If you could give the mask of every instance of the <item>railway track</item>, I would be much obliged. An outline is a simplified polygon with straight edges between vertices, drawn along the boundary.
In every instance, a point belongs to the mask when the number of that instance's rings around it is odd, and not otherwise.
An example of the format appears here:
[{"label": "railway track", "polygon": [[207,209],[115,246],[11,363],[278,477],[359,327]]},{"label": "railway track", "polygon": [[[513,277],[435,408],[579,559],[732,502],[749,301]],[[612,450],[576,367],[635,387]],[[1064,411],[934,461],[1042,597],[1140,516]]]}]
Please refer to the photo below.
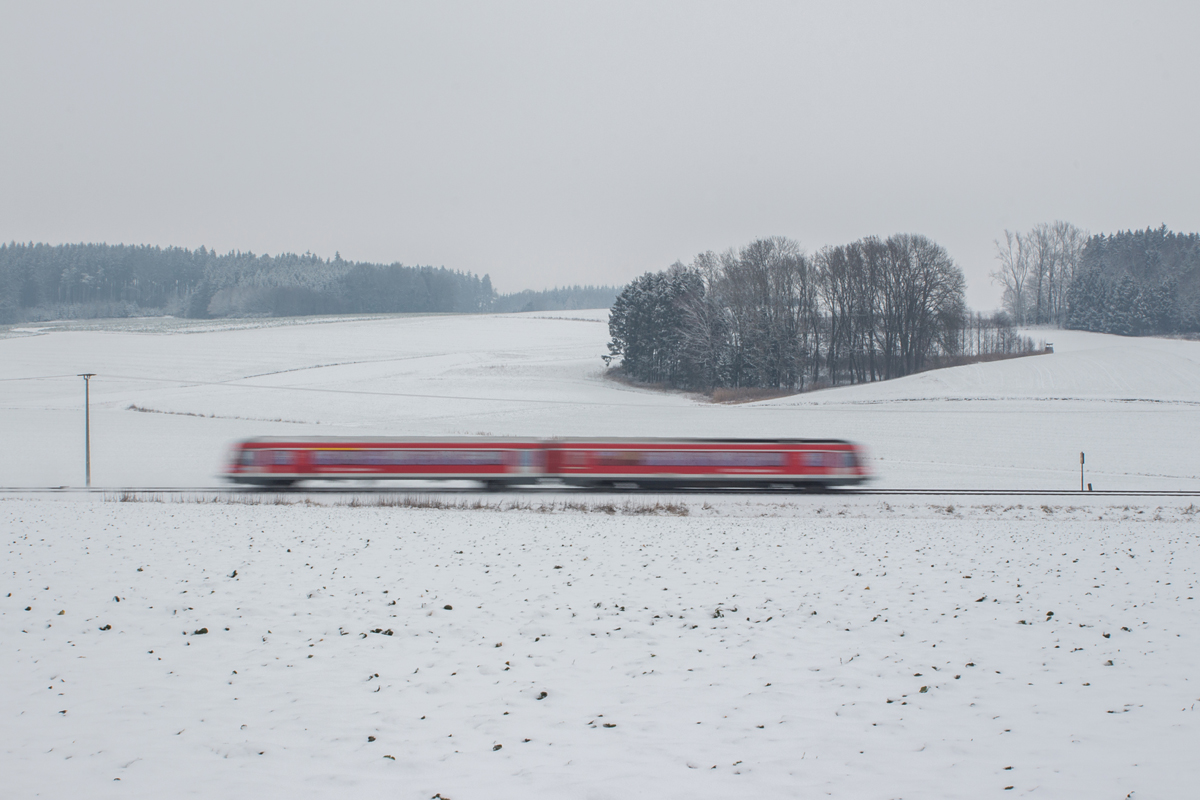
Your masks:
[{"label": "railway track", "polygon": [[741,496],[900,497],[904,496],[963,497],[1073,497],[1081,500],[1102,497],[1200,497],[1200,490],[1103,490],[1089,491],[1049,489],[877,488],[838,488],[817,492],[809,492],[786,488],[740,488],[716,490],[702,487],[669,489],[636,487],[605,489],[552,486],[529,486],[498,492],[487,492],[475,487],[330,486],[267,488],[220,486],[198,487],[123,487],[91,488],[62,486],[54,487],[0,487],[0,495],[58,495],[143,496],[210,495],[235,496],[274,494],[287,495],[350,495],[425,494],[478,495],[500,497],[528,494],[545,495],[688,495]]}]

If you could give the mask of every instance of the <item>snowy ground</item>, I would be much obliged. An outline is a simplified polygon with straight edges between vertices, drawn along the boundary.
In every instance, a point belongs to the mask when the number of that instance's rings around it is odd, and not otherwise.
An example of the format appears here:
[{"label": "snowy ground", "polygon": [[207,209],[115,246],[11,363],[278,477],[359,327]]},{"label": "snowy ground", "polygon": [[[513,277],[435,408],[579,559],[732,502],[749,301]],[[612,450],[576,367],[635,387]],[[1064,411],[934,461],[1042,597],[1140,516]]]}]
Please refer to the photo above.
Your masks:
[{"label": "snowy ground", "polygon": [[1061,331],[1036,331],[1055,343],[1055,354],[926,373],[895,381],[829,390],[780,400],[732,406],[715,405],[684,395],[636,390],[601,378],[607,311],[491,316],[386,316],[370,318],[199,322],[150,320],[22,328],[0,335],[0,448],[23,456],[0,463],[0,486],[81,485],[83,476],[82,383],[76,373],[96,372],[92,385],[93,481],[98,486],[212,486],[230,440],[254,435],[319,434],[669,435],[674,436],[838,437],[864,442],[874,455],[879,487],[1069,489],[1078,486],[1078,453],[1087,451],[1089,479],[1097,489],[1191,489],[1200,486],[1200,450],[1185,433],[1200,429],[1200,342],[1122,337]]},{"label": "snowy ground", "polygon": [[4,741],[0,759],[10,797],[509,797],[1127,797],[1189,797],[1200,775],[1194,749],[1200,740],[1196,506],[947,506],[830,499],[685,502],[689,516],[591,512],[101,502],[89,500],[0,500],[6,591],[1,617]]},{"label": "snowy ground", "polygon": [[[163,502],[121,502],[118,493],[0,496],[0,768],[6,797],[660,797],[1192,797],[1198,779],[1197,502],[1093,497],[892,500],[847,496],[459,495],[365,498],[296,495],[228,498],[182,493]],[[1196,489],[1200,484],[1200,343],[1046,331],[1057,353],[752,404],[723,406],[616,385],[599,376],[606,337],[603,313],[237,322],[125,321],[0,331],[0,488],[82,483],[81,371],[93,371],[93,482],[102,486],[211,486],[230,439],[278,433],[762,436],[841,436],[868,444],[882,487],[1070,489],[1078,486],[1078,451],[1088,451],[1088,478],[1099,489]]]}]

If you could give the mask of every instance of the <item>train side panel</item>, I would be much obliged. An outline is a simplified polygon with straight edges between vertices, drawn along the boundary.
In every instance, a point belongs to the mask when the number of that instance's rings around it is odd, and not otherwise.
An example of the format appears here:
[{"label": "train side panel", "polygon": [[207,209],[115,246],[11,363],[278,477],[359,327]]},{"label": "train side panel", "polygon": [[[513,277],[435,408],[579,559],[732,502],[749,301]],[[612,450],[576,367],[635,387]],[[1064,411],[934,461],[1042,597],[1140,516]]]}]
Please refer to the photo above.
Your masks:
[{"label": "train side panel", "polygon": [[412,440],[394,439],[365,441],[345,440],[303,440],[257,439],[236,444],[225,477],[233,482],[264,486],[282,486],[305,480],[367,480],[390,479],[421,480],[471,480],[506,483],[539,478],[544,472],[544,454],[539,442],[518,440]]},{"label": "train side panel", "polygon": [[225,477],[233,482],[263,486],[282,486],[305,480],[473,480],[494,488],[548,480],[584,487],[640,486],[645,487],[803,487],[853,485],[871,477],[860,446],[840,440],[682,440],[648,439],[559,440],[459,438],[379,439],[361,440],[328,437],[301,440],[276,438],[246,440],[235,445]]},{"label": "train side panel", "polygon": [[785,485],[850,485],[869,479],[869,472],[858,446],[842,441],[783,442],[693,441],[688,442],[643,440],[639,441],[569,441],[549,443],[547,460],[550,476],[573,486],[607,486],[619,484],[731,487]]}]

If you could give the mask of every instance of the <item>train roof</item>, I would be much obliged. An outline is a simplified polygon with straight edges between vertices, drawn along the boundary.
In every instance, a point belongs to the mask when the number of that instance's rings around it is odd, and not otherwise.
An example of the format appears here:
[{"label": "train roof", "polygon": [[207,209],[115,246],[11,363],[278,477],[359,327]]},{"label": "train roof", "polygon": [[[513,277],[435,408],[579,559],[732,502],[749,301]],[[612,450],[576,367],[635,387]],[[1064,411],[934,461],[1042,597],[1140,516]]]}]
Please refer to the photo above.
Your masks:
[{"label": "train roof", "polygon": [[291,444],[302,443],[335,445],[359,443],[364,444],[432,444],[439,443],[472,444],[583,444],[712,445],[780,445],[803,444],[835,444],[848,445],[853,443],[843,439],[815,439],[801,438],[781,439],[737,438],[678,438],[656,437],[555,437],[551,438],[459,436],[385,437],[307,436],[291,437],[271,436],[242,440],[241,444]]},{"label": "train roof", "polygon": [[848,440],[836,439],[818,439],[800,438],[786,439],[732,438],[679,438],[657,437],[569,437],[567,438],[554,438],[546,440],[551,443],[600,443],[611,442],[615,443],[688,444],[850,444]]},{"label": "train roof", "polygon": [[258,437],[242,440],[242,443],[298,443],[339,444],[361,443],[378,444],[395,443],[399,444],[412,443],[494,443],[501,442],[524,443],[537,443],[545,440],[534,437],[499,437],[465,436],[453,436],[390,437],[384,436],[365,436],[361,437],[347,436],[274,436]]}]

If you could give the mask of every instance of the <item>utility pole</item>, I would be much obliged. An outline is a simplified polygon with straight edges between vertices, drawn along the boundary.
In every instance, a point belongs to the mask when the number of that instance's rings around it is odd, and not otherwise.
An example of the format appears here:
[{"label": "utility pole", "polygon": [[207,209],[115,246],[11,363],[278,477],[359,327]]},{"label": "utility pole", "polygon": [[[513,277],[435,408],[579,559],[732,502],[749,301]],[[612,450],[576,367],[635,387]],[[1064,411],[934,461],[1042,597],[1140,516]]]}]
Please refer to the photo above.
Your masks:
[{"label": "utility pole", "polygon": [[86,486],[90,489],[91,481],[90,456],[90,378],[94,377],[95,373],[83,373],[78,376],[84,378],[85,382],[85,478]]},{"label": "utility pole", "polygon": [[1082,451],[1080,454],[1081,482],[1081,492],[1085,491],[1084,490],[1084,471],[1085,455]]}]

